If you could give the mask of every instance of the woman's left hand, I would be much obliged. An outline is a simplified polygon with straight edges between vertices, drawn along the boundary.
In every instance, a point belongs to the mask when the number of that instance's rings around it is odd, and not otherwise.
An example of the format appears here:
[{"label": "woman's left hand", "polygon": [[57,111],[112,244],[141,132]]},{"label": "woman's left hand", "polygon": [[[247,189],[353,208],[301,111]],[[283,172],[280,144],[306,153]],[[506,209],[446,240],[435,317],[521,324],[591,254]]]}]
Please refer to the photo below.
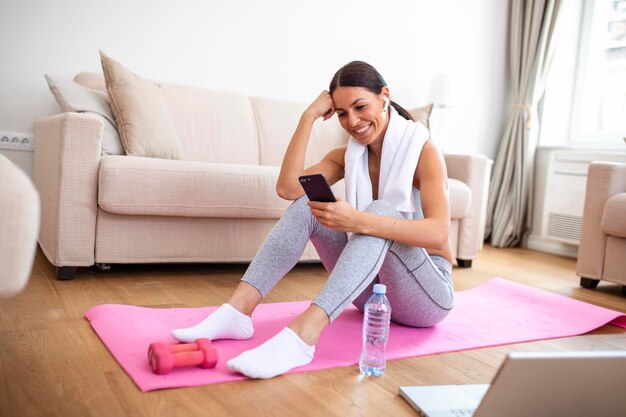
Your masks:
[{"label": "woman's left hand", "polygon": [[313,215],[323,225],[334,230],[345,232],[357,232],[359,211],[354,208],[344,200],[338,197],[338,201],[334,203],[326,203],[311,201],[307,203],[310,208]]}]

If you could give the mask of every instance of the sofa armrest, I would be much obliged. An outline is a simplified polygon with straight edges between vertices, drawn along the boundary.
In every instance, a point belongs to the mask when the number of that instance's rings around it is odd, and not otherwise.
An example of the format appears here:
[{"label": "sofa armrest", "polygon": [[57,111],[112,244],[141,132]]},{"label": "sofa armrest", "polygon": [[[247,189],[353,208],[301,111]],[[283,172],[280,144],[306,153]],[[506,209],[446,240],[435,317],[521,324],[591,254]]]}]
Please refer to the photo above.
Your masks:
[{"label": "sofa armrest", "polygon": [[577,275],[586,278],[601,279],[603,275],[605,252],[607,236],[601,226],[606,200],[613,195],[626,191],[626,164],[602,162],[595,162],[589,165],[586,188],[581,235],[577,263]]},{"label": "sofa armrest", "polygon": [[474,259],[483,246],[486,216],[488,190],[492,164],[492,160],[483,155],[459,154],[444,154],[448,172],[448,177],[456,179],[466,184],[471,189],[471,198],[469,212],[459,223],[457,254],[457,259],[464,260],[470,260]]},{"label": "sofa armrest", "polygon": [[41,204],[41,221],[39,237],[39,243],[46,256],[52,264],[59,267],[68,266],[88,266],[94,264],[94,255],[97,202],[97,177],[100,158],[103,128],[102,120],[93,115],[69,112],[38,119],[35,124],[35,141],[33,165],[33,180],[40,194]]}]

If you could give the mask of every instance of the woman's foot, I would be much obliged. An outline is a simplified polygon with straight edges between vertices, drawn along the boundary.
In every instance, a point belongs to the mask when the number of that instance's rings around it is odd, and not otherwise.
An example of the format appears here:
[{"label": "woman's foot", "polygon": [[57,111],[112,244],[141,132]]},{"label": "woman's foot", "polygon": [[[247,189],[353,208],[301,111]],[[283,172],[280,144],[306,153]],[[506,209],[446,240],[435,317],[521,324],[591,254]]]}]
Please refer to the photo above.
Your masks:
[{"label": "woman's foot", "polygon": [[313,360],[315,350],[315,346],[308,345],[290,328],[286,327],[276,335],[256,348],[243,352],[238,356],[228,361],[227,365],[231,370],[236,371],[251,378],[271,378],[275,376],[280,375],[294,368],[306,365]]},{"label": "woman's foot", "polygon": [[248,339],[252,337],[254,330],[250,317],[242,313],[229,304],[224,304],[198,324],[192,327],[176,329],[172,331],[173,337],[182,342],[190,343],[199,338],[206,338],[211,340],[222,339]]}]

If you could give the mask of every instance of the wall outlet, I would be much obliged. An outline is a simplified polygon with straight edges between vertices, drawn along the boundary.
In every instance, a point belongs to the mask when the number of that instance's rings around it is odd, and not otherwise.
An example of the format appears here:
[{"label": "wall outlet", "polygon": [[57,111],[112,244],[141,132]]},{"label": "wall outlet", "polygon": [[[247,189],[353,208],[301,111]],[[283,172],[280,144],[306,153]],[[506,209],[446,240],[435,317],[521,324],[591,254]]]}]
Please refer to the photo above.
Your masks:
[{"label": "wall outlet", "polygon": [[34,145],[34,139],[32,134],[25,133],[11,132],[0,132],[0,149],[14,150],[29,151],[33,151]]}]

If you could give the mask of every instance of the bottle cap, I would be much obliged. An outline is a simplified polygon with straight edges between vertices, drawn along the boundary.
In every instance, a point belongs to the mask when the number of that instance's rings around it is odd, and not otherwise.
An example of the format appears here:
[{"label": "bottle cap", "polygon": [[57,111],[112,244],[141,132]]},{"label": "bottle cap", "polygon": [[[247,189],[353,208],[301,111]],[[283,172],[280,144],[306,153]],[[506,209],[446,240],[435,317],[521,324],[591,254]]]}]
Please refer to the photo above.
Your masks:
[{"label": "bottle cap", "polygon": [[384,284],[375,284],[373,288],[373,292],[377,294],[386,294],[386,285]]}]

